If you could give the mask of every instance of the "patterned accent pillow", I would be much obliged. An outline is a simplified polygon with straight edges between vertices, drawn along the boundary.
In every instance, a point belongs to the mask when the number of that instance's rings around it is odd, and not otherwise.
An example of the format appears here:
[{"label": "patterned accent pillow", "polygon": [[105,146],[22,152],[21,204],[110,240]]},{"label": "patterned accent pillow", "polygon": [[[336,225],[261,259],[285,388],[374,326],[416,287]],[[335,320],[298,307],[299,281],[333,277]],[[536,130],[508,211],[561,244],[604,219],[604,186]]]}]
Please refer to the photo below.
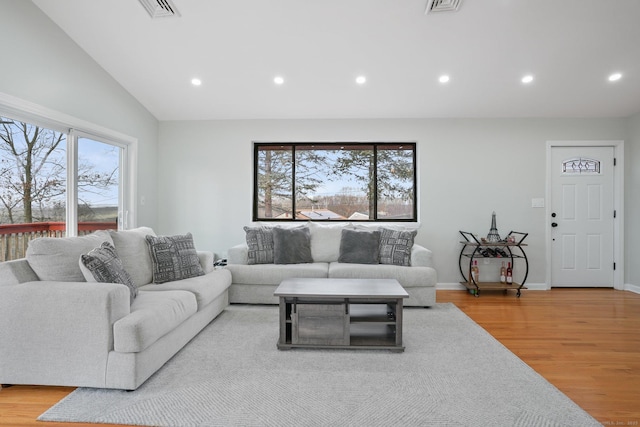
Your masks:
[{"label": "patterned accent pillow", "polygon": [[153,264],[153,282],[158,284],[200,276],[205,274],[200,264],[200,261],[196,251],[191,232],[185,235],[165,236],[156,236],[148,235],[145,237],[149,248]]},{"label": "patterned accent pillow", "polygon": [[91,282],[112,283],[118,283],[126,285],[130,291],[130,302],[131,304],[137,295],[138,291],[130,276],[124,268],[122,263],[116,252],[115,248],[110,242],[103,242],[100,247],[94,249],[80,256],[80,267],[86,280]]},{"label": "patterned accent pillow", "polygon": [[410,266],[411,262],[411,251],[414,243],[414,239],[417,233],[417,230],[405,231],[381,228],[380,247],[380,264],[387,264],[405,266]]},{"label": "patterned accent pillow", "polygon": [[272,228],[263,226],[253,227],[244,226],[244,230],[246,234],[246,241],[248,248],[248,265],[259,264],[269,264],[274,262],[274,244]]}]

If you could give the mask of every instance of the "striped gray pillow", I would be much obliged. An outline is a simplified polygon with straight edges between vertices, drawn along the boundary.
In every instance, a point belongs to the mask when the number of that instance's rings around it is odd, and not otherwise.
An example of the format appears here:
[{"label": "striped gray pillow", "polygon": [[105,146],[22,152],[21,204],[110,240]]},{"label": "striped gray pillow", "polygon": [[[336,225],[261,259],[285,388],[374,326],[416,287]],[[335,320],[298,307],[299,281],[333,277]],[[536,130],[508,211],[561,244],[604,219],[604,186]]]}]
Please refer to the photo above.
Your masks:
[{"label": "striped gray pillow", "polygon": [[410,266],[411,256],[411,252],[417,232],[416,230],[407,231],[395,230],[385,228],[381,228],[380,245],[380,264],[387,264],[405,266]]},{"label": "striped gray pillow", "polygon": [[255,227],[251,227],[245,226],[244,228],[246,235],[246,241],[248,248],[248,260],[247,264],[251,265],[256,264],[267,264],[274,263],[274,251],[273,228],[261,226]]},{"label": "striped gray pillow", "polygon": [[[126,285],[130,291],[130,302],[131,304],[137,295],[138,291],[130,276],[124,268],[122,263],[116,252],[115,248],[110,242],[103,242],[100,247],[94,249],[85,254],[81,255],[80,259],[81,263],[80,267],[86,280],[104,283],[118,283]],[[86,268],[89,273],[88,275],[82,267]]]},{"label": "striped gray pillow", "polygon": [[148,235],[145,237],[150,250],[153,266],[153,282],[157,284],[205,275],[196,251],[191,232],[184,235],[166,236],[158,236]]}]

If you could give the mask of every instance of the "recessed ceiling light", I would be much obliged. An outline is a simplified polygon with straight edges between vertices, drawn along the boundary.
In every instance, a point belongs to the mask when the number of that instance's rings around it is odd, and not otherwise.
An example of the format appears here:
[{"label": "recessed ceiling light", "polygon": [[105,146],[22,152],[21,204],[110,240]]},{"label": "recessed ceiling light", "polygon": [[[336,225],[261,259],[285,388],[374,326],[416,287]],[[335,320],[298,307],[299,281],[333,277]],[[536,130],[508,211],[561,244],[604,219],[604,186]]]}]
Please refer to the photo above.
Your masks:
[{"label": "recessed ceiling light", "polygon": [[202,81],[198,78],[193,78],[191,81],[192,85],[196,86],[200,86],[202,83]]},{"label": "recessed ceiling light", "polygon": [[276,76],[274,79],[274,83],[278,85],[282,85],[284,82],[284,78],[281,76]]},{"label": "recessed ceiling light", "polygon": [[524,75],[526,76],[522,77],[521,82],[526,84],[531,83],[534,79],[533,75]]},{"label": "recessed ceiling light", "polygon": [[446,83],[450,81],[450,77],[447,75],[441,75],[438,80],[439,80],[440,83]]},{"label": "recessed ceiling light", "polygon": [[356,83],[360,85],[361,85],[367,82],[365,81],[367,80],[365,76],[358,76],[356,79]]},{"label": "recessed ceiling light", "polygon": [[622,78],[622,74],[620,73],[612,73],[608,78],[609,82],[610,80],[611,82],[620,80]]}]

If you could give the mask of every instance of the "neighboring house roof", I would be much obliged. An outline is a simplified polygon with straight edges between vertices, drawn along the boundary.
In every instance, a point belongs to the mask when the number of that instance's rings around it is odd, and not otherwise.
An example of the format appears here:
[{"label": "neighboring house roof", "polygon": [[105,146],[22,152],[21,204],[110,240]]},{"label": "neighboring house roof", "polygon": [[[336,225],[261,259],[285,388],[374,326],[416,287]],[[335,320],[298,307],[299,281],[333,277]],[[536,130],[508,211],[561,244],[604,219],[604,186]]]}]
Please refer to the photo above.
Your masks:
[{"label": "neighboring house roof", "polygon": [[368,220],[369,218],[370,217],[366,214],[358,212],[354,212],[348,219],[353,220]]},{"label": "neighboring house roof", "polygon": [[314,220],[342,220],[347,218],[334,212],[328,209],[312,209],[310,210],[299,210],[296,214],[296,218],[300,218]]}]

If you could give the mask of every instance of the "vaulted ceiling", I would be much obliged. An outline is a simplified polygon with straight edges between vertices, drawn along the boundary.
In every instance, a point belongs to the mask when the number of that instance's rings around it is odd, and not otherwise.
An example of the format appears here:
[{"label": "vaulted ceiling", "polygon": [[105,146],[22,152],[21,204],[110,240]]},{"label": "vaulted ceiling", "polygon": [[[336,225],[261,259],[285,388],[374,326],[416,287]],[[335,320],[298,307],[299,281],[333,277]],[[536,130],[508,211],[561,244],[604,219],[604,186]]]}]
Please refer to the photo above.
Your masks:
[{"label": "vaulted ceiling", "polygon": [[[31,0],[159,120],[287,118],[602,117],[626,117],[640,112],[640,0],[463,0],[457,12],[424,13],[429,0],[172,0],[180,16],[152,19],[138,0]],[[607,80],[614,72],[622,75],[618,81]],[[528,84],[520,80],[527,74],[534,79]],[[355,83],[358,76],[366,77],[364,84]],[[450,78],[445,84],[438,80],[444,74]],[[201,86],[191,84],[193,77],[201,80]],[[284,79],[282,84],[274,83],[276,76]]]}]

